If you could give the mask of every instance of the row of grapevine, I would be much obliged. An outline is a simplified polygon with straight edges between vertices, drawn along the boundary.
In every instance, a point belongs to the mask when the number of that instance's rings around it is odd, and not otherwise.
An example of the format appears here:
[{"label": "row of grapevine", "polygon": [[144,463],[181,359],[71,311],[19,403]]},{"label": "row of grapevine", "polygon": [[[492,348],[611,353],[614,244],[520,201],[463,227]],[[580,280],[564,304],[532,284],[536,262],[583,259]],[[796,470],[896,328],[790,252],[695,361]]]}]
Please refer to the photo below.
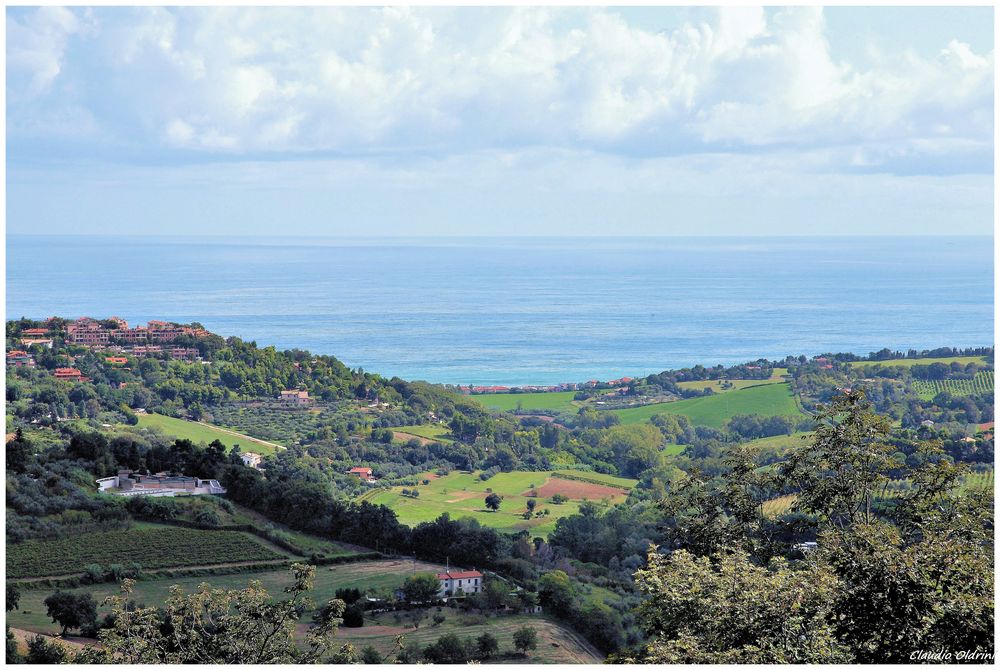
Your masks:
[{"label": "row of grapevine", "polygon": [[8,578],[40,577],[78,573],[90,564],[136,563],[146,569],[218,564],[222,563],[277,560],[284,557],[247,533],[233,531],[211,531],[162,526],[97,532],[68,536],[51,540],[31,540],[7,546],[6,573]]},{"label": "row of grapevine", "polygon": [[922,399],[931,400],[938,394],[945,391],[957,396],[989,394],[994,391],[994,370],[980,372],[972,379],[924,380],[914,380],[912,384],[914,389]]}]

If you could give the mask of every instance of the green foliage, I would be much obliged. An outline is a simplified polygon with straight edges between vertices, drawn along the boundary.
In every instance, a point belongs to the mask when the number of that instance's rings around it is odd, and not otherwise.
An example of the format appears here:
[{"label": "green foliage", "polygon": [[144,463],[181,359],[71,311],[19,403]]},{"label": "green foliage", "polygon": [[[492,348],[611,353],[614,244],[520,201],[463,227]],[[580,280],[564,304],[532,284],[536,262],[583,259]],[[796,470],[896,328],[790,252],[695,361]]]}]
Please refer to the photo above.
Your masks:
[{"label": "green foliage", "polygon": [[7,612],[13,611],[17,610],[20,600],[21,594],[19,588],[14,584],[9,582],[6,584],[5,607]]},{"label": "green foliage", "polygon": [[28,652],[24,662],[33,665],[40,665],[61,664],[67,662],[68,656],[64,648],[55,642],[50,642],[40,635],[37,635],[27,640]]},{"label": "green foliage", "polygon": [[537,647],[537,634],[535,630],[528,626],[523,626],[514,632],[513,638],[515,649],[526,656],[528,651],[533,650]]},{"label": "green foliage", "polygon": [[413,574],[407,577],[403,584],[403,590],[404,596],[409,603],[428,603],[438,599],[438,592],[440,588],[440,583],[435,574],[427,572],[423,572]]},{"label": "green foliage", "polygon": [[478,657],[483,660],[487,660],[493,657],[499,650],[499,642],[495,636],[488,632],[483,632],[476,640]]},{"label": "green foliage", "polygon": [[791,452],[787,462],[781,466],[782,476],[799,492],[795,507],[809,513],[817,514],[833,523],[840,525],[857,522],[870,523],[875,519],[874,501],[877,493],[883,489],[888,480],[886,473],[890,465],[891,445],[887,442],[891,424],[883,417],[874,414],[862,391],[849,391],[835,399],[816,416],[816,427],[811,443]]},{"label": "green foliage", "polygon": [[[966,467],[951,462],[938,443],[921,443],[903,466],[893,457],[887,420],[874,413],[863,392],[850,391],[836,397],[819,413],[811,444],[793,451],[788,461],[774,472],[756,468],[750,450],[737,448],[726,458],[727,469],[714,480],[690,474],[661,507],[673,532],[669,556],[650,551],[647,568],[636,571],[636,581],[646,598],[638,612],[649,639],[639,651],[622,654],[619,660],[658,663],[906,663],[919,651],[940,650],[950,653],[993,654],[993,519],[991,493],[983,489],[959,490]],[[800,514],[768,519],[761,500],[772,490],[793,490]],[[790,566],[778,553],[783,542],[787,551],[800,533],[817,531],[818,548]],[[882,504],[890,469],[904,467],[911,486],[892,498],[893,505]]]},{"label": "green foliage", "polygon": [[541,577],[538,583],[539,598],[543,606],[550,610],[555,614],[564,616],[572,610],[575,594],[574,587],[567,574],[561,570],[552,570]]},{"label": "green foliage", "polygon": [[424,659],[433,663],[452,664],[465,663],[473,657],[473,647],[471,640],[460,638],[456,633],[448,633],[438,638],[434,643],[423,650]]},{"label": "green foliage", "polygon": [[647,597],[640,606],[639,613],[649,640],[638,659],[624,655],[626,660],[648,663],[822,663],[849,662],[851,658],[846,648],[837,640],[830,622],[836,590],[836,579],[828,568],[813,566],[804,570],[794,570],[779,562],[770,569],[754,565],[746,553],[721,554],[714,559],[695,556],[683,550],[672,552],[668,558],[651,549],[648,558],[648,567],[636,573],[637,586]]},{"label": "green foliage", "polygon": [[312,606],[308,596],[315,573],[315,567],[296,564],[291,567],[295,582],[285,590],[286,600],[275,601],[259,582],[251,581],[246,588],[236,590],[210,589],[207,584],[194,593],[185,594],[175,586],[161,608],[130,606],[129,601],[133,583],[129,580],[123,585],[121,595],[111,598],[113,625],[99,633],[100,647],[87,648],[78,655],[78,660],[90,663],[113,663],[126,664],[149,663],[245,664],[314,663],[323,659],[330,647],[344,608],[343,601],[330,601],[323,618],[310,628],[301,644],[297,644],[293,636],[301,611]]},{"label": "green foliage", "polygon": [[62,635],[66,634],[69,629],[80,629],[92,625],[96,620],[97,614],[96,603],[90,594],[76,594],[67,592],[57,591],[44,600],[48,616],[55,622],[59,623],[62,628]]},{"label": "green foliage", "polygon": [[503,498],[499,495],[495,493],[491,493],[485,497],[485,506],[495,512],[498,511],[502,502]]}]

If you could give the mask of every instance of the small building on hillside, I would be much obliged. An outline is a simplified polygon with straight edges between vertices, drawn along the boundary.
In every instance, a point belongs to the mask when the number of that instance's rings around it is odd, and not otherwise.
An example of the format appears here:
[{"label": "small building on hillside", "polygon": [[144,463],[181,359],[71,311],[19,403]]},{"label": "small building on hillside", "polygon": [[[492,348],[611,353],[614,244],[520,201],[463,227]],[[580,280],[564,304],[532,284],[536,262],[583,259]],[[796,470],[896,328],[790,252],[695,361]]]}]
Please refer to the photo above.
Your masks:
[{"label": "small building on hillside", "polygon": [[21,345],[27,347],[38,345],[51,350],[53,346],[53,340],[49,338],[41,338],[25,337],[20,340]]},{"label": "small building on hillside", "polygon": [[344,474],[352,474],[357,476],[362,481],[366,483],[373,483],[377,481],[373,475],[373,470],[368,467],[353,467]]},{"label": "small building on hillside", "polygon": [[87,381],[87,378],[82,375],[81,371],[75,368],[69,367],[65,368],[55,368],[54,375],[56,379],[71,381]]},{"label": "small building on hillside", "polygon": [[436,576],[439,582],[439,590],[438,595],[443,598],[473,593],[481,593],[483,586],[483,577],[482,573],[476,570],[462,571],[449,571],[442,573],[438,573]]},{"label": "small building on hillside", "polygon": [[259,454],[251,452],[241,453],[241,458],[244,464],[248,467],[259,469],[262,462],[262,456]]},{"label": "small building on hillside", "polygon": [[113,365],[124,365],[128,363],[127,357],[121,356],[111,356],[105,358],[106,363]]},{"label": "small building on hillside", "polygon": [[311,404],[312,400],[309,396],[308,391],[302,390],[284,390],[280,392],[279,400],[285,403],[297,405],[307,405]]},{"label": "small building on hillside", "polygon": [[121,470],[116,477],[108,477],[97,480],[99,492],[127,496],[155,496],[172,497],[178,495],[224,494],[227,490],[215,479],[207,480],[189,476],[160,473],[143,475],[127,470]]},{"label": "small building on hillside", "polygon": [[20,350],[14,350],[6,353],[6,360],[8,367],[34,367],[35,362],[31,354]]}]

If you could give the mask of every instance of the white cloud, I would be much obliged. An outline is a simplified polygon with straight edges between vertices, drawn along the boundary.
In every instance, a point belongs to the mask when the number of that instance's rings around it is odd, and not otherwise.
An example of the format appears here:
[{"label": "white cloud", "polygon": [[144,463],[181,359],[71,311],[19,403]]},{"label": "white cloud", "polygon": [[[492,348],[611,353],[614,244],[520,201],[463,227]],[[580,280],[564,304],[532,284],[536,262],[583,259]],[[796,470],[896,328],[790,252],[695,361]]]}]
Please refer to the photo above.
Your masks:
[{"label": "white cloud", "polygon": [[[875,165],[886,158],[914,160],[947,146],[992,147],[993,52],[982,54],[956,39],[931,55],[874,56],[866,69],[832,58],[822,11],[816,7],[766,11],[758,8],[723,8],[709,20],[690,21],[672,30],[657,32],[633,25],[612,9],[521,8],[510,9],[158,8],[99,10],[92,21],[81,11],[46,8],[8,20],[8,63],[24,76],[8,82],[13,119],[38,111],[33,107],[18,107],[17,100],[43,97],[51,107],[89,108],[100,122],[110,105],[121,122],[112,124],[131,143],[217,152],[460,152],[548,147],[648,156],[796,147],[801,151],[849,145],[843,166]],[[62,72],[65,50],[87,25],[87,40],[78,43],[82,59],[70,78]]]},{"label": "white cloud", "polygon": [[21,20],[16,17],[7,17],[7,60],[9,76],[17,80],[13,92],[24,98],[36,96],[47,91],[62,71],[63,57],[70,36],[80,31],[84,24],[75,12],[59,7],[41,7]]}]

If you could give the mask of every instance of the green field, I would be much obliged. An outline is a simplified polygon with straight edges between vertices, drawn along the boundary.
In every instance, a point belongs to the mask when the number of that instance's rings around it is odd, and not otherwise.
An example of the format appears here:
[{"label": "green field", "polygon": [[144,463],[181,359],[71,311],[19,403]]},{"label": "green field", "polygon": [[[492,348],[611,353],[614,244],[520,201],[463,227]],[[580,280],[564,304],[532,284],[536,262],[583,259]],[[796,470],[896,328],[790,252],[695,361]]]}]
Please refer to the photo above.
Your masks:
[{"label": "green field", "polygon": [[[781,383],[787,373],[787,368],[773,368],[771,377],[767,379],[746,379],[724,380],[705,380],[678,382],[677,386],[683,389],[702,391],[707,388],[711,389],[716,393],[722,393],[739,390],[751,387],[763,385]],[[728,382],[729,386],[725,388],[722,387],[724,381]]]},{"label": "green field", "polygon": [[812,435],[811,431],[805,432],[797,432],[790,435],[781,435],[757,439],[746,442],[744,446],[754,449],[759,453],[768,452],[774,452],[780,454],[790,448],[798,447],[807,444],[806,438]]},{"label": "green field", "polygon": [[616,486],[625,489],[630,489],[636,486],[638,480],[620,477],[612,475],[584,470],[565,469],[554,471],[554,474],[564,475],[568,477],[574,477],[612,486]]},{"label": "green field", "polygon": [[[451,632],[474,637],[488,630],[500,640],[501,652],[511,648],[513,631],[524,624],[534,627],[539,633],[539,648],[521,662],[542,663],[596,663],[602,661],[590,645],[567,627],[541,616],[511,616],[486,618],[445,607],[441,612],[447,617],[444,623],[434,626],[429,615],[437,610],[432,608],[419,628],[413,629],[404,613],[366,614],[364,628],[340,628],[337,633],[338,643],[351,642],[359,650],[370,643],[385,654],[391,649],[395,636],[403,634],[407,644],[425,646],[443,634]],[[334,598],[337,588],[355,588],[385,597],[400,586],[408,575],[418,571],[440,572],[446,566],[418,561],[398,559],[371,561],[317,568],[311,599],[317,604]],[[164,601],[173,585],[179,585],[187,593],[195,591],[201,583],[207,582],[214,588],[242,589],[251,580],[259,580],[271,595],[280,597],[283,589],[292,582],[287,568],[256,573],[144,580],[136,582],[133,598],[137,603],[150,606]],[[22,590],[18,611],[8,613],[7,620],[11,626],[39,633],[57,634],[61,628],[45,614],[44,600],[53,589]],[[99,584],[70,590],[77,593],[90,592],[99,604],[107,597],[120,592],[117,584]],[[103,616],[110,610],[102,604],[98,613]],[[309,621],[309,611],[305,611],[303,621]]]},{"label": "green field", "polygon": [[519,656],[491,659],[488,663],[543,664],[600,664],[605,658],[568,626],[545,616],[529,616],[523,615],[486,617],[476,614],[465,613],[445,607],[441,611],[447,619],[441,625],[434,625],[429,619],[437,610],[433,608],[427,609],[427,619],[416,629],[410,627],[404,612],[377,614],[366,620],[366,625],[373,628],[338,628],[337,639],[351,642],[358,650],[370,644],[384,654],[392,650],[396,635],[403,635],[406,647],[426,647],[445,634],[454,633],[463,638],[475,639],[486,631],[498,638],[500,654],[514,651],[513,638],[514,632],[523,626],[534,628],[538,635],[538,646],[527,657]]},{"label": "green field", "polygon": [[956,379],[927,381],[915,380],[911,384],[921,399],[931,400],[939,393],[946,391],[954,396],[963,396],[983,394],[992,394],[994,390],[994,371],[979,371],[974,378],[969,380]]},{"label": "green field", "polygon": [[229,449],[238,444],[243,452],[252,452],[264,454],[273,454],[276,450],[274,445],[251,437],[202,423],[184,420],[157,414],[140,414],[139,419],[139,426],[146,428],[159,428],[166,435],[179,439],[188,439],[195,443],[209,443],[217,439]]},{"label": "green field", "polygon": [[137,563],[144,569],[196,566],[237,562],[257,562],[284,559],[289,557],[251,534],[233,531],[210,531],[146,524],[126,530],[98,531],[48,540],[31,540],[7,546],[6,575],[8,579],[56,576],[80,573],[90,564],[108,565],[113,564]]},{"label": "green field", "polygon": [[450,443],[454,441],[450,436],[450,431],[448,427],[440,424],[426,424],[424,425],[394,427],[393,431],[436,441]]},{"label": "green field", "polygon": [[573,399],[576,391],[513,393],[471,395],[470,398],[478,402],[487,408],[503,411],[511,411],[522,409],[527,411],[534,410],[544,410],[558,412],[577,412],[578,406],[573,404]]},{"label": "green field", "polygon": [[967,356],[963,357],[957,357],[902,359],[895,359],[880,361],[857,361],[848,363],[853,367],[859,367],[869,365],[896,366],[911,367],[915,365],[930,365],[936,363],[943,363],[949,365],[956,362],[966,366],[969,363],[975,363],[981,365],[986,365],[987,363],[984,357],[978,356]]},{"label": "green field", "polygon": [[[499,473],[486,481],[481,480],[478,473],[465,473],[453,472],[443,477],[423,475],[417,479],[430,478],[429,484],[413,487],[396,487],[365,494],[365,500],[374,504],[382,504],[394,510],[401,523],[412,526],[424,521],[432,521],[447,511],[452,518],[472,517],[485,526],[507,530],[529,529],[535,535],[546,536],[554,529],[557,519],[576,513],[584,498],[600,502],[608,496],[613,503],[621,502],[626,496],[624,491],[606,491],[599,485],[553,477],[551,472],[519,472]],[[522,518],[533,486],[538,491],[536,511],[550,510],[549,515],[527,519]],[[491,512],[484,503],[488,488],[505,498],[498,512]],[[571,499],[563,504],[550,503],[549,499],[554,492],[562,492]],[[402,488],[416,489],[420,497],[414,498],[401,495]],[[614,486],[624,486],[632,480],[614,478]]]},{"label": "green field", "polygon": [[802,416],[795,403],[789,385],[785,383],[776,383],[715,395],[612,411],[619,415],[623,424],[641,423],[658,414],[680,414],[686,416],[693,424],[721,428],[729,418],[738,415],[756,414],[763,416],[785,416],[798,417]]}]

